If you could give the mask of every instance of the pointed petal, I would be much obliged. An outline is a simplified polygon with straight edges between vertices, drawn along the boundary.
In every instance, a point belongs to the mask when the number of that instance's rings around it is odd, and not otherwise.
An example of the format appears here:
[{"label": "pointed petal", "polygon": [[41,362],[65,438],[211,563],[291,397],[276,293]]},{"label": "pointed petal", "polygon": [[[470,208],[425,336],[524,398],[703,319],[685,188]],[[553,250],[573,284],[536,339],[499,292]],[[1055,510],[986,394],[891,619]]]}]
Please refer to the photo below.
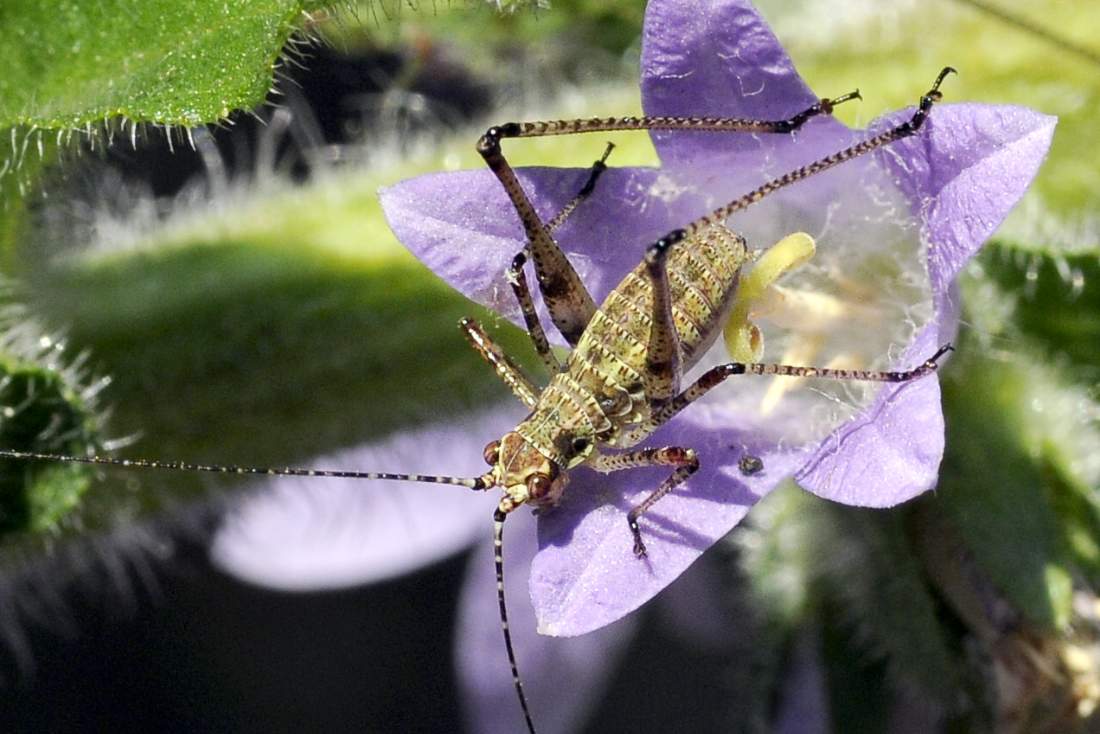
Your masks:
[{"label": "pointed petal", "polygon": [[[929,268],[935,289],[943,293],[968,259],[975,254],[1023,195],[1048,152],[1057,119],[1022,107],[966,104],[936,106],[922,134],[896,143],[883,156],[922,222],[924,236],[930,247]],[[899,112],[875,122],[871,129],[882,128],[910,113]]]},{"label": "pointed petal", "polygon": [[[799,76],[787,54],[762,17],[749,2],[741,0],[653,0],[647,8],[643,40],[641,81],[644,111],[649,115],[740,117],[761,120],[785,120],[819,100]],[[718,153],[760,149],[788,139],[789,135],[777,135],[773,141],[766,141],[767,135],[760,136],[743,133],[705,133],[657,132],[651,136],[664,165],[677,165]],[[813,122],[840,129],[844,126],[833,120]]]},{"label": "pointed petal", "polygon": [[[822,443],[810,461],[795,474],[795,480],[804,488],[824,498],[855,506],[888,507],[901,503],[929,489],[935,484],[944,449],[944,424],[940,401],[939,383],[935,376],[928,376],[911,382],[886,387],[867,410],[841,427]],[[915,366],[932,354],[940,345],[940,333],[935,323],[924,329],[906,353],[905,366]]]},{"label": "pointed petal", "polygon": [[[936,107],[922,135],[906,139],[886,150],[880,158],[894,174],[897,185],[909,198],[927,244],[929,276],[936,295],[936,316],[906,353],[905,366],[915,365],[953,337],[959,307],[950,285],[959,272],[1003,220],[1029,186],[1049,148],[1056,119],[1019,107],[961,104]],[[795,477],[800,485],[820,496],[851,505],[886,507],[903,502],[934,486],[945,444],[938,380],[928,378],[886,389],[862,416],[837,430]],[[904,110],[876,122],[871,129],[882,129],[912,114]]]}]

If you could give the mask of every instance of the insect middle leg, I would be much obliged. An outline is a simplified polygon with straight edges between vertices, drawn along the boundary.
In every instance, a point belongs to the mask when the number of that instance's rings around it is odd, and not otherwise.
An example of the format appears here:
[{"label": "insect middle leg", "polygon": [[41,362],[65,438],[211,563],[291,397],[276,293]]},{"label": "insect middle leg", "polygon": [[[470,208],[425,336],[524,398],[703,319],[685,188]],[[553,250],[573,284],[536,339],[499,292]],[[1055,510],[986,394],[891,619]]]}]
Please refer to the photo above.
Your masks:
[{"label": "insect middle leg", "polygon": [[[646,252],[645,262],[652,295],[650,332],[646,353],[644,372],[645,392],[651,413],[661,411],[679,393],[681,376],[681,349],[679,336],[674,322],[667,270],[667,254],[677,240],[665,238],[652,245]],[[633,551],[638,558],[646,556],[646,548],[641,536],[638,520],[649,508],[696,472],[699,467],[699,461],[694,449],[670,446],[662,448],[647,448],[614,455],[597,455],[591,464],[596,470],[604,472],[647,466],[675,466],[673,472],[641,503],[628,513],[628,522],[634,540]]]},{"label": "insect middle leg", "polygon": [[647,552],[646,547],[642,539],[638,519],[654,504],[685,481],[699,469],[699,461],[694,449],[674,446],[641,449],[618,454],[597,454],[589,466],[602,473],[609,473],[626,469],[656,466],[675,466],[674,471],[641,503],[628,512],[628,522],[634,540],[633,551],[637,557],[645,557]]}]

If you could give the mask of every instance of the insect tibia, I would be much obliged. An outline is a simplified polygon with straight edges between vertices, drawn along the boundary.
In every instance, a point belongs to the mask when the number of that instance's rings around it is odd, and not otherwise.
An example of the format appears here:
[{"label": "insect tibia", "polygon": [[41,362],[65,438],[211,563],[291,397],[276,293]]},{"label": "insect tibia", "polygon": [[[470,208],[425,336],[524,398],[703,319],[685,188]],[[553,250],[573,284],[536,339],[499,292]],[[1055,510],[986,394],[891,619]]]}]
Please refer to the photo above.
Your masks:
[{"label": "insect tibia", "polygon": [[945,67],[937,77],[931,89],[920,98],[918,108],[909,119],[879,134],[773,179],[744,195],[688,224],[685,228],[690,235],[708,226],[723,222],[736,212],[743,210],[774,192],[817,174],[821,173],[849,160],[862,156],[900,139],[913,135],[920,129],[934,104],[943,98],[938,88],[946,76],[955,71],[952,67]]},{"label": "insect tibia", "polygon": [[468,478],[428,475],[317,469],[293,467],[262,467],[204,464],[179,461],[167,461],[143,459],[127,459],[97,456],[79,456],[0,449],[0,457],[15,460],[86,464],[117,467],[131,469],[141,469],[245,475],[284,476],[420,482],[457,485],[476,490],[486,489],[492,486],[491,476]]},{"label": "insect tibia", "polygon": [[839,369],[819,367],[810,367],[768,363],[731,363],[714,368],[715,378],[719,381],[728,376],[743,374],[764,375],[841,380],[882,382],[905,382],[922,377],[936,370],[940,359],[954,348],[951,344],[945,344],[919,366],[905,371],[884,371],[853,369]]}]

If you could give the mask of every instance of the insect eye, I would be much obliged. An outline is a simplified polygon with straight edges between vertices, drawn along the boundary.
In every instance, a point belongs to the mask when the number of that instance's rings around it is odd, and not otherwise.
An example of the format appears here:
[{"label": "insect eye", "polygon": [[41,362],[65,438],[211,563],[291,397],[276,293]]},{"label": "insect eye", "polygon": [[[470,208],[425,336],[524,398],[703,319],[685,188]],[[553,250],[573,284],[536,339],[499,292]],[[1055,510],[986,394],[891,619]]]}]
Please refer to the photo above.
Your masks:
[{"label": "insect eye", "polygon": [[591,444],[591,442],[588,438],[581,437],[573,439],[571,446],[574,452],[578,454],[587,450]]},{"label": "insect eye", "polygon": [[484,460],[491,466],[495,466],[499,459],[500,441],[492,441],[484,448],[483,453]]},{"label": "insect eye", "polygon": [[529,477],[527,481],[528,491],[532,499],[538,499],[548,494],[552,485],[552,481],[548,476],[541,474],[534,474]]}]

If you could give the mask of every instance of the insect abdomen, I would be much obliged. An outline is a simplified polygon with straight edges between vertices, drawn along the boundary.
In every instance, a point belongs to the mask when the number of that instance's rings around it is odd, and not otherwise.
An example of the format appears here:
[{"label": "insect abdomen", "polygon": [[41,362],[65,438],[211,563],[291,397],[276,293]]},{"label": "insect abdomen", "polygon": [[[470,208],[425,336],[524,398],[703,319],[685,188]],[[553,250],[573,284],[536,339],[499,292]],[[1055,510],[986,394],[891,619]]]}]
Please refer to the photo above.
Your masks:
[{"label": "insect abdomen", "polygon": [[[714,341],[736,291],[740,269],[746,254],[744,239],[724,226],[715,226],[681,243],[670,251],[667,266],[674,319],[680,340],[682,362],[685,369],[689,368]],[[624,364],[634,372],[626,382],[638,382],[644,366],[651,325],[652,287],[644,263],[634,269],[608,296],[589,324],[569,363],[569,371],[573,372],[584,363],[609,377],[617,384],[625,384],[618,374]]]}]

